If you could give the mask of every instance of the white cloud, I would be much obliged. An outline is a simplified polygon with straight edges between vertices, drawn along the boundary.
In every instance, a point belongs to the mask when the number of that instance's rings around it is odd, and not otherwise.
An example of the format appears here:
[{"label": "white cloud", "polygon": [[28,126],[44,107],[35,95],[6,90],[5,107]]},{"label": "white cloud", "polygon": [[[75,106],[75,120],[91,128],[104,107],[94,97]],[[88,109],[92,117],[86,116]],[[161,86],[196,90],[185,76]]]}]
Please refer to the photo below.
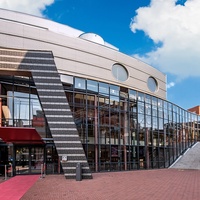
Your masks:
[{"label": "white cloud", "polygon": [[40,16],[44,15],[42,13],[46,8],[46,6],[48,6],[54,3],[54,0],[0,0],[0,8],[2,8],[11,10],[18,11],[34,15]]},{"label": "white cloud", "polygon": [[168,89],[175,86],[175,83],[173,82],[171,82],[167,84],[167,87]]},{"label": "white cloud", "polygon": [[130,26],[132,31],[135,32],[138,30],[144,31],[147,36],[153,40],[157,44],[161,43],[162,45],[155,50],[147,53],[143,56],[133,55],[138,57],[148,63],[166,73],[170,73],[176,75],[180,79],[192,76],[200,76],[200,18],[200,0],[187,0],[184,5],[176,5],[177,0],[151,0],[150,6],[146,7],[142,7],[137,10],[137,14],[132,20]]}]

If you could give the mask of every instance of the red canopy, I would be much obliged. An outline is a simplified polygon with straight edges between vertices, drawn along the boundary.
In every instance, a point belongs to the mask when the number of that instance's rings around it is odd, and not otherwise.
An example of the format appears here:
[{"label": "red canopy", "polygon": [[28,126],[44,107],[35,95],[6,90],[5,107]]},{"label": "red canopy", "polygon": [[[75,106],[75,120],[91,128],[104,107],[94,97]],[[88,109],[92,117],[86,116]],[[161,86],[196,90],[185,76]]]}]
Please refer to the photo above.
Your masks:
[{"label": "red canopy", "polygon": [[35,128],[31,128],[17,127],[0,127],[0,137],[4,142],[18,144],[44,144],[44,142],[38,133]]}]

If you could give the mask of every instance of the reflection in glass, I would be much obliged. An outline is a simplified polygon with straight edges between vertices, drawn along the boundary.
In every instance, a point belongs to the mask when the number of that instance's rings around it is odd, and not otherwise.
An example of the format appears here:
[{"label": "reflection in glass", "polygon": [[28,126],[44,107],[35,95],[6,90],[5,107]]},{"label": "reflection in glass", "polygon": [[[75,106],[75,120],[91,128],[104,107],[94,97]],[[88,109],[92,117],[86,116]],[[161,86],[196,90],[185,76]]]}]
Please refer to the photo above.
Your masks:
[{"label": "reflection in glass", "polygon": [[99,83],[99,93],[105,94],[109,94],[109,85],[105,83]]},{"label": "reflection in glass", "polygon": [[85,79],[79,78],[75,78],[75,88],[80,89],[86,89]]},{"label": "reflection in glass", "polygon": [[130,100],[136,100],[137,98],[137,92],[134,90],[129,90],[129,96]]},{"label": "reflection in glass", "polygon": [[[168,167],[189,147],[195,143],[199,137],[199,120],[195,114],[188,114],[188,112],[164,100],[162,100],[148,94],[106,83],[72,77],[70,82],[67,75],[64,85],[67,87],[66,94],[74,120],[90,166],[92,171],[108,171],[141,169],[158,168]],[[2,87],[0,99],[1,113],[1,126],[34,126],[42,137],[50,136],[50,131],[48,126],[46,126],[45,119],[34,85],[29,88],[27,85],[20,84],[15,86],[12,79],[10,84],[1,83]],[[59,162],[57,157],[54,162],[51,155],[56,154],[55,149],[47,148],[48,173],[54,172],[54,168]],[[17,158],[18,166],[22,167],[23,156],[27,161],[26,155],[26,150],[18,149]],[[35,149],[29,150],[30,155],[28,159],[33,158],[31,161],[40,160],[40,158],[35,159]],[[75,80],[75,85],[66,86],[67,82],[72,83],[72,79]],[[27,173],[25,167],[30,167],[30,162],[29,165],[24,162],[24,172]],[[76,88],[83,89],[78,91],[74,92]],[[31,165],[33,170],[35,165]],[[20,154],[23,155],[20,159]],[[56,169],[60,168],[57,165]]]},{"label": "reflection in glass", "polygon": [[157,83],[156,79],[152,77],[149,77],[147,83],[148,87],[151,92],[156,92],[158,84]]},{"label": "reflection in glass", "polygon": [[98,92],[98,82],[90,80],[87,80],[87,90],[91,91]]},{"label": "reflection in glass", "polygon": [[119,95],[119,87],[118,86],[110,85],[110,95],[120,96]]},{"label": "reflection in glass", "polygon": [[112,68],[112,73],[115,78],[119,81],[126,81],[128,78],[128,73],[125,67],[120,64],[117,64],[117,63],[113,65]]}]

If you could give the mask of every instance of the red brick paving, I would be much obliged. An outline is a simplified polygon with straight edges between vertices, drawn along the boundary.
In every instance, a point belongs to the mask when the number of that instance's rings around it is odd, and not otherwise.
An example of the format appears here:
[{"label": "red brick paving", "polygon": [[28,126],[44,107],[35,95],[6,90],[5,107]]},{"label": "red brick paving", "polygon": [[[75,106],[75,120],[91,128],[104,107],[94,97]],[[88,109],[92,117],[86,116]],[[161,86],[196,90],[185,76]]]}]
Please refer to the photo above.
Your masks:
[{"label": "red brick paving", "polygon": [[200,170],[189,170],[167,169],[163,169],[161,170],[153,170],[135,171],[123,172],[101,173],[93,173],[93,180],[86,180],[78,181],[65,179],[63,175],[48,175],[43,179],[39,179],[27,192],[20,200],[53,200],[57,199],[62,200],[62,199],[77,200],[134,200],[142,199],[143,200],[200,200]]}]

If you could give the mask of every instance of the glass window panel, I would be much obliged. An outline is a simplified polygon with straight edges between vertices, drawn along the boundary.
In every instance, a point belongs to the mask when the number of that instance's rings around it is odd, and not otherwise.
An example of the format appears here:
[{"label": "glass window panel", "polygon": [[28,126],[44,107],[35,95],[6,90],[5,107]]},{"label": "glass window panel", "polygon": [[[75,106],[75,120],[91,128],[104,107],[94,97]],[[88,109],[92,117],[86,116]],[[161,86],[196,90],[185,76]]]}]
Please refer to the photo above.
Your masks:
[{"label": "glass window panel", "polygon": [[140,129],[142,129],[144,126],[144,115],[142,114],[138,114],[138,124]]},{"label": "glass window panel", "polygon": [[154,106],[153,104],[152,109],[152,115],[156,117],[157,115],[157,106]]},{"label": "glass window panel", "polygon": [[109,127],[105,126],[101,126],[100,129],[100,136],[99,140],[100,138],[100,143],[103,144],[109,144],[110,142],[110,140]]},{"label": "glass window panel", "polygon": [[161,118],[159,118],[159,130],[163,130],[163,119]]},{"label": "glass window panel", "polygon": [[140,146],[144,146],[145,144],[145,135],[144,131],[141,130],[139,133],[139,144]]},{"label": "glass window panel", "polygon": [[98,82],[90,80],[87,80],[87,90],[94,91],[94,92],[98,92]]},{"label": "glass window panel", "polygon": [[156,79],[152,77],[149,77],[147,83],[148,87],[151,92],[155,92],[157,90],[158,86]]},{"label": "glass window panel", "polygon": [[169,124],[168,125],[168,120],[166,119],[164,119],[164,128],[168,128]]},{"label": "glass window panel", "polygon": [[152,97],[152,104],[155,106],[159,105],[158,104],[158,99],[156,97]]},{"label": "glass window panel", "polygon": [[94,95],[87,95],[87,105],[90,106],[94,106],[95,104],[95,99]]},{"label": "glass window panel", "polygon": [[129,99],[134,100],[138,99],[137,98],[137,92],[134,90],[129,90]]},{"label": "glass window panel", "polygon": [[99,106],[102,107],[109,107],[109,98],[107,97],[99,97]]},{"label": "glass window panel", "polygon": [[176,122],[177,122],[177,115],[174,111],[173,113],[173,121]]},{"label": "glass window panel", "polygon": [[146,115],[146,126],[147,128],[151,128],[152,127],[151,120],[151,116]]},{"label": "glass window panel", "polygon": [[147,115],[151,115],[151,104],[145,104],[146,113]]},{"label": "glass window panel", "polygon": [[164,118],[167,119],[168,119],[168,110],[165,109],[164,112]]},{"label": "glass window panel", "polygon": [[105,83],[101,83],[100,81],[99,86],[99,93],[108,94],[109,94],[109,85]]},{"label": "glass window panel", "polygon": [[171,121],[172,123],[172,111],[169,110],[168,113],[170,123]]},{"label": "glass window panel", "polygon": [[72,85],[73,85],[73,77],[71,76],[60,74],[61,82],[68,83]]},{"label": "glass window panel", "polygon": [[86,89],[86,84],[85,81],[86,83],[85,79],[79,78],[75,78],[75,88],[80,89]]},{"label": "glass window panel", "polygon": [[110,96],[110,104],[111,108],[118,108],[119,104],[119,97],[115,96]]},{"label": "glass window panel", "polygon": [[120,90],[119,86],[111,85],[110,86],[110,95],[114,95],[119,96],[119,90]]},{"label": "glass window panel", "polygon": [[138,101],[144,101],[144,94],[140,92],[138,92]]},{"label": "glass window panel", "polygon": [[144,103],[140,102],[138,102],[138,113],[144,113]]},{"label": "glass window panel", "polygon": [[158,133],[157,132],[153,132],[153,146],[159,146]]},{"label": "glass window panel", "polygon": [[158,111],[159,117],[163,118],[163,111],[162,102],[159,98],[158,101]]},{"label": "glass window panel", "polygon": [[171,112],[172,108],[172,104],[170,103],[168,103],[168,110],[170,110]]},{"label": "glass window panel", "polygon": [[113,75],[117,80],[122,81],[126,81],[128,78],[128,73],[125,67],[120,64],[117,64],[117,63],[113,65],[112,70]]},{"label": "glass window panel", "polygon": [[[14,119],[15,123],[14,126],[29,126],[29,118],[30,114],[29,111],[30,111],[29,107],[30,103],[29,98],[29,94],[25,93],[17,92],[15,92],[13,93],[14,97]],[[12,107],[12,103],[9,107],[11,108]],[[11,93],[13,92],[9,92],[7,93]],[[9,94],[8,95],[9,97]]]},{"label": "glass window panel", "polygon": [[75,99],[75,104],[80,105],[87,103],[86,102],[86,95],[81,94],[79,93],[75,93],[75,97],[74,101]]},{"label": "glass window panel", "polygon": [[165,100],[164,103],[164,109],[168,109],[168,104]]},{"label": "glass window panel", "polygon": [[153,117],[153,129],[158,129],[158,126],[157,117]]},{"label": "glass window panel", "polygon": [[173,112],[177,112],[177,106],[175,105],[173,105]]},{"label": "glass window panel", "polygon": [[120,140],[119,129],[118,129],[114,127],[112,127],[111,130],[111,144],[118,144],[116,145],[120,144]]},{"label": "glass window panel", "polygon": [[151,103],[151,96],[150,95],[146,95],[145,98],[145,102],[147,103]]}]

